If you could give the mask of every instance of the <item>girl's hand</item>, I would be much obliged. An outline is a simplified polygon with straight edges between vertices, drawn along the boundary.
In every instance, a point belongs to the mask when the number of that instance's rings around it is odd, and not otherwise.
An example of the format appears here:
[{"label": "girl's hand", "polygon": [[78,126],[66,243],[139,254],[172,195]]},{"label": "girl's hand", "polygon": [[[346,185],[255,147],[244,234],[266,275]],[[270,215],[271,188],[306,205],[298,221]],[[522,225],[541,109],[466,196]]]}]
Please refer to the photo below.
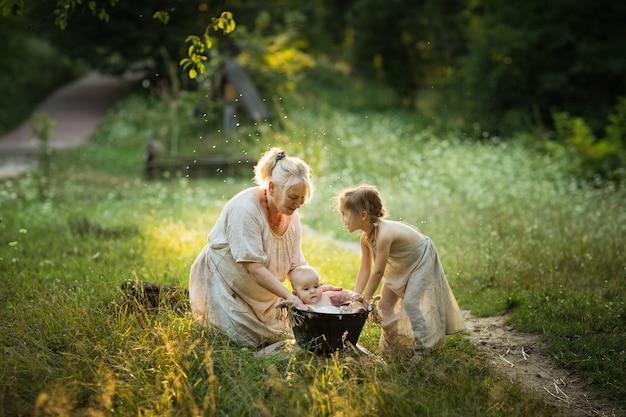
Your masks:
[{"label": "girl's hand", "polygon": [[323,292],[330,291],[343,291],[343,288],[341,287],[336,286],[328,284],[325,284],[321,286]]},{"label": "girl's hand", "polygon": [[357,313],[366,312],[367,310],[363,303],[359,301],[352,301],[348,306],[348,311],[351,313]]},{"label": "girl's hand", "polygon": [[351,295],[350,300],[353,302],[358,302],[363,303],[363,298],[361,294],[355,292]]}]

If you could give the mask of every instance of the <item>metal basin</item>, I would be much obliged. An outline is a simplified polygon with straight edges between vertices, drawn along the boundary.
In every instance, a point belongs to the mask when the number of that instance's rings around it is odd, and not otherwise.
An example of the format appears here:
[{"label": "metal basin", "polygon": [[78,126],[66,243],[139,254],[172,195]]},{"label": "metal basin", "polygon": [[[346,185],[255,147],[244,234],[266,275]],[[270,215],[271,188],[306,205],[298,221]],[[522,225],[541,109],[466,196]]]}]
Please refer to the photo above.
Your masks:
[{"label": "metal basin", "polygon": [[341,313],[335,314],[300,310],[296,308],[292,309],[289,317],[291,325],[297,344],[302,347],[316,353],[331,353],[345,348],[351,345],[355,347],[365,322],[372,309],[370,305],[367,312],[353,313]]}]

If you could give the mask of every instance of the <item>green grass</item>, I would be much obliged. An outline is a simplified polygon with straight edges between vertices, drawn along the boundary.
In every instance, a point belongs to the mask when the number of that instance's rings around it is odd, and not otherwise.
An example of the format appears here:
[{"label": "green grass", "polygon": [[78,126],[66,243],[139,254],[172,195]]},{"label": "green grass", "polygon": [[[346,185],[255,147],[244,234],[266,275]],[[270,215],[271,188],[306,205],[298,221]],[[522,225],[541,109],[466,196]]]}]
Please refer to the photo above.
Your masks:
[{"label": "green grass", "polygon": [[[316,416],[345,415],[552,416],[562,413],[492,370],[486,359],[461,335],[449,336],[447,345],[415,366],[393,360],[386,365],[347,356],[325,359],[286,353],[271,359],[253,359],[252,352],[196,324],[188,311],[165,307],[153,312],[125,299],[118,286],[129,279],[187,286],[189,268],[226,200],[252,182],[247,178],[189,179],[178,177],[147,182],[142,176],[141,157],[149,134],[168,128],[158,99],[133,96],[114,109],[89,143],[79,149],[53,154],[49,184],[42,199],[37,172],[0,182],[0,343],[4,353],[0,365],[0,415],[291,415]],[[480,315],[509,310],[517,329],[538,332],[565,366],[580,373],[605,395],[623,405],[626,363],[625,336],[626,204],[625,191],[587,187],[567,177],[566,162],[533,153],[513,140],[477,144],[431,134],[427,123],[412,114],[373,108],[356,111],[342,98],[343,107],[320,102],[305,90],[293,97],[280,97],[282,130],[261,129],[244,131],[223,144],[209,131],[213,146],[197,146],[197,152],[255,153],[274,144],[306,159],[315,170],[316,194],[311,204],[300,209],[305,227],[303,249],[310,263],[319,269],[324,281],[352,288],[360,259],[352,247],[359,236],[349,235],[340,222],[331,198],[342,188],[366,181],[379,187],[392,217],[417,225],[436,242],[451,285],[461,305]],[[375,353],[380,329],[368,322],[359,342]],[[181,138],[189,149],[204,141],[197,132]]]}]

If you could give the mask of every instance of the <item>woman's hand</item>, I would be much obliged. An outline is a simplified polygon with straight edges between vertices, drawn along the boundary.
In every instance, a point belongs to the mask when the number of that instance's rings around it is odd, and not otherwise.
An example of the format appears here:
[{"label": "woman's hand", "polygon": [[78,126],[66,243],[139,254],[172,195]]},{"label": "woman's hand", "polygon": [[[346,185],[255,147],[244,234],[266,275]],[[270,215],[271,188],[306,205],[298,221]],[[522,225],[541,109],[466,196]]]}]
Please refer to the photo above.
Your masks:
[{"label": "woman's hand", "polygon": [[331,291],[343,291],[343,288],[341,287],[328,284],[325,284],[321,286],[322,290],[322,292]]},{"label": "woman's hand", "polygon": [[285,301],[291,304],[295,307],[301,310],[307,310],[307,306],[304,304],[300,298],[292,294],[290,294],[288,298]]}]

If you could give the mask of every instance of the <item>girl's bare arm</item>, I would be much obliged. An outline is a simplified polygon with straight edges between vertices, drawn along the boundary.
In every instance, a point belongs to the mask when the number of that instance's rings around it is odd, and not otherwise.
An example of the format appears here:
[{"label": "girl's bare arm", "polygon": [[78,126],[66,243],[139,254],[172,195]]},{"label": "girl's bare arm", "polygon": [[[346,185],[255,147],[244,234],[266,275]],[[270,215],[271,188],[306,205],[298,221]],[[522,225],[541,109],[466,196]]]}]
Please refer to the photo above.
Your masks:
[{"label": "girl's bare arm", "polygon": [[365,233],[363,233],[360,240],[361,254],[361,263],[357,277],[356,282],[355,293],[361,295],[365,289],[369,279],[371,270],[372,257],[367,242]]},{"label": "girl's bare arm", "polygon": [[376,242],[376,248],[377,250],[375,260],[374,267],[367,281],[367,285],[363,293],[363,298],[364,304],[368,304],[369,302],[376,292],[381,281],[387,264],[391,244],[393,240],[393,234],[388,231],[381,228],[379,230]]}]

